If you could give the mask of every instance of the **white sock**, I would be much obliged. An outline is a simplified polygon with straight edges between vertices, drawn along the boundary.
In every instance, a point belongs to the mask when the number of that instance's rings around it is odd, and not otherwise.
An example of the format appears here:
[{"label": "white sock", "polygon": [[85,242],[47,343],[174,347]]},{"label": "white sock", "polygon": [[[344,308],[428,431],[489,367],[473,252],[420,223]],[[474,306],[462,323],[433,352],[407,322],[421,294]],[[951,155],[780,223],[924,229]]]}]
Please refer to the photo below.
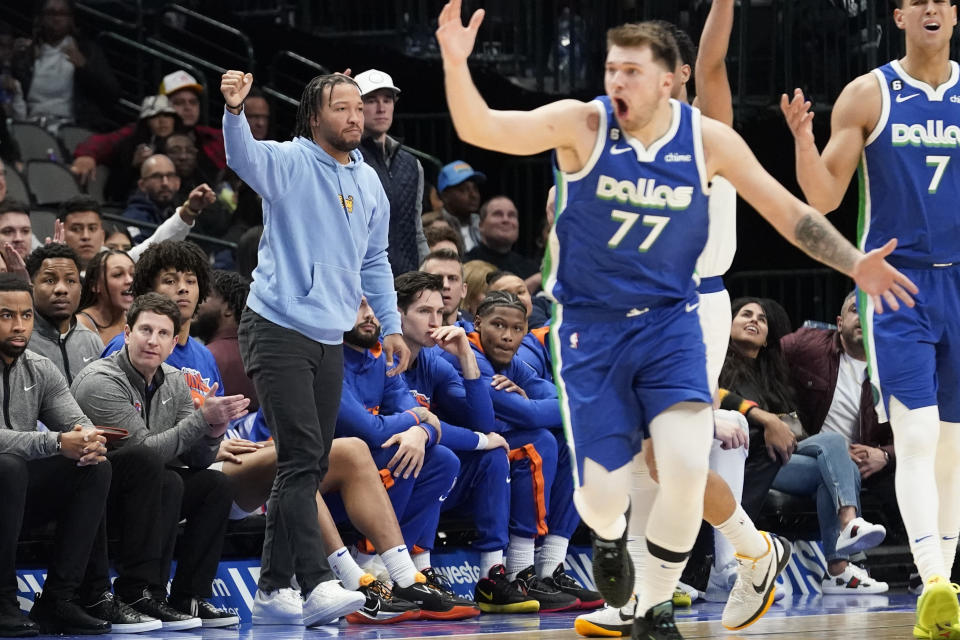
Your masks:
[{"label": "white sock", "polygon": [[344,546],[327,556],[329,564],[338,578],[343,584],[346,589],[353,591],[358,589],[360,585],[359,580],[365,573]]},{"label": "white sock", "polygon": [[[641,586],[642,576],[646,573],[647,551],[645,534],[650,510],[658,492],[658,486],[651,477],[642,452],[634,457],[632,464],[632,484],[630,493],[631,509],[627,547],[635,568],[634,594],[639,594]],[[632,606],[629,602],[621,611],[625,614],[633,615]],[[628,612],[625,608],[632,608]]]},{"label": "white sock", "polygon": [[415,575],[417,572],[417,568],[411,558],[406,546],[402,544],[387,550],[380,554],[384,564],[392,580],[401,587],[405,587],[409,586],[415,582]]},{"label": "white sock", "polygon": [[495,550],[493,551],[482,551],[480,554],[480,561],[479,566],[481,579],[482,578],[488,577],[491,568],[499,564],[503,564],[503,550]]},{"label": "white sock", "polygon": [[551,534],[547,534],[543,539],[541,547],[536,559],[537,571],[538,578],[545,579],[551,577],[556,569],[558,565],[562,565],[565,559],[569,541],[567,538]]},{"label": "white sock", "polygon": [[429,550],[424,550],[422,552],[412,556],[412,561],[417,570],[421,572],[431,567],[431,559]]},{"label": "white sock", "polygon": [[513,581],[519,572],[534,564],[534,560],[535,550],[534,551],[535,540],[531,538],[522,537],[511,534],[507,550],[506,561],[506,576],[508,580]]},{"label": "white sock", "polygon": [[[748,453],[748,447],[726,450],[721,448],[721,442],[715,439],[712,444],[709,461],[710,469],[716,472],[727,483],[738,505],[742,499],[745,467],[745,463]],[[734,560],[735,548],[719,530],[714,529],[714,558],[713,567],[719,570],[730,564]],[[721,410],[714,410],[715,419],[722,419],[737,423],[748,433],[745,417],[737,412]]]},{"label": "white sock", "polygon": [[897,463],[895,482],[897,499],[903,522],[910,540],[910,546],[913,557],[924,584],[935,575],[947,577],[949,573],[940,544],[939,510],[940,500],[936,478],[936,457],[940,428],[938,407],[931,406],[910,410],[893,396],[889,403],[890,423],[893,431]]},{"label": "white sock", "polygon": [[956,423],[941,422],[941,429],[936,451],[936,478],[940,508],[939,519],[940,545],[947,573],[945,577],[950,579],[955,558],[960,530],[960,468],[957,462],[960,457],[960,424]]},{"label": "white sock", "polygon": [[703,503],[708,470],[709,451],[712,443],[713,415],[711,407],[705,403],[683,402],[672,406],[655,417],[649,425],[653,440],[659,487],[646,528],[647,547],[652,557],[648,563],[638,596],[637,615],[644,615],[651,607],[671,599],[699,530],[703,514]]},{"label": "white sock", "polygon": [[751,558],[758,558],[767,553],[769,546],[766,539],[759,532],[752,521],[739,503],[733,515],[715,528],[731,543],[737,554]]}]

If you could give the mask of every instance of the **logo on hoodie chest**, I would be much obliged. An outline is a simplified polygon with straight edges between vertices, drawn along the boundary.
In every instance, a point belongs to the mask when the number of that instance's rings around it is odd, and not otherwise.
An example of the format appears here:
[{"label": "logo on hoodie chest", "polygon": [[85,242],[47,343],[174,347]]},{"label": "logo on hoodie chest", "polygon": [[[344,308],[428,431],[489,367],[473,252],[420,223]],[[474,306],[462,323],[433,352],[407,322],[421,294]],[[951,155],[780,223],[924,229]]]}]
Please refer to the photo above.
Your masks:
[{"label": "logo on hoodie chest", "polygon": [[338,194],[341,206],[343,208],[347,211],[348,214],[353,214],[353,209],[354,199],[352,195],[347,197],[346,200],[342,194]]}]

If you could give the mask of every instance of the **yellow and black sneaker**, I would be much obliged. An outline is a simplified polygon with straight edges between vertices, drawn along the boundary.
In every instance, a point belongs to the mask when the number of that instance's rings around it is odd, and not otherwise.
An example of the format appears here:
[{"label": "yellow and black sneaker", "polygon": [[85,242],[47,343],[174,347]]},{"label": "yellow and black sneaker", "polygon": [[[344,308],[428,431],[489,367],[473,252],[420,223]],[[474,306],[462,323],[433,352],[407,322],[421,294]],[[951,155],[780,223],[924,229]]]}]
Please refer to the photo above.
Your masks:
[{"label": "yellow and black sneaker", "polygon": [[528,596],[523,590],[518,581],[507,581],[503,564],[497,564],[490,569],[488,576],[479,580],[475,588],[475,600],[481,611],[488,613],[538,613],[540,606],[539,601]]},{"label": "yellow and black sneaker", "polygon": [[927,581],[924,590],[917,602],[916,623],[912,633],[915,638],[923,638],[953,640],[960,640],[960,605],[957,597],[960,587],[941,576],[934,576]]}]

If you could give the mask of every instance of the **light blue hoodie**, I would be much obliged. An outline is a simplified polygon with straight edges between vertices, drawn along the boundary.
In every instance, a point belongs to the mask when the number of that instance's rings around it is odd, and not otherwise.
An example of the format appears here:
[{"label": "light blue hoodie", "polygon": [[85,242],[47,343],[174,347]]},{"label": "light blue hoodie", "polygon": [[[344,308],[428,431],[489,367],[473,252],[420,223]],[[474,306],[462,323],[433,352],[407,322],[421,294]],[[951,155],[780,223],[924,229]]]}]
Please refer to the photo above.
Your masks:
[{"label": "light blue hoodie", "polygon": [[341,344],[342,334],[354,326],[362,294],[366,295],[386,335],[402,332],[388,253],[389,202],[375,170],[364,163],[360,151],[351,151],[349,165],[342,165],[310,139],[298,137],[284,143],[254,140],[245,116],[224,112],[223,130],[228,166],[263,198],[264,232],[258,248],[258,261],[247,302],[251,309],[268,320],[326,344]]}]

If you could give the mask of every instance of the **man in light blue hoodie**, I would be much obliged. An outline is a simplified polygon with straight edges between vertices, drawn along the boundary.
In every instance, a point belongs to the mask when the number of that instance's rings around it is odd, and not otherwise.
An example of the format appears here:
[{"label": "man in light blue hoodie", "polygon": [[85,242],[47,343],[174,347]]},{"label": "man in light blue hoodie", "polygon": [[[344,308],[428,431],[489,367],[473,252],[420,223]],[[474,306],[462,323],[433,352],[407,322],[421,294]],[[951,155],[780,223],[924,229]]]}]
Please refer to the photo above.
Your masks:
[{"label": "man in light blue hoodie", "polygon": [[[315,496],[325,472],[339,406],[343,375],[342,335],[351,329],[363,294],[382,321],[384,350],[393,376],[405,370],[410,354],[403,341],[390,265],[387,259],[389,204],[376,172],[364,163],[358,150],[364,125],[362,100],[356,82],[342,74],[316,77],[305,87],[298,112],[295,138],[289,142],[256,141],[241,110],[252,85],[252,75],[230,70],[222,76],[221,90],[226,103],[223,128],[228,165],[263,198],[264,232],[258,249],[258,263],[238,332],[245,369],[252,378],[278,452],[277,473],[270,498],[259,588],[253,607],[256,619],[281,624],[321,625],[363,607],[364,595],[344,590],[329,567],[317,519]],[[288,588],[295,574],[303,595],[302,609],[298,598],[291,598]]]}]

